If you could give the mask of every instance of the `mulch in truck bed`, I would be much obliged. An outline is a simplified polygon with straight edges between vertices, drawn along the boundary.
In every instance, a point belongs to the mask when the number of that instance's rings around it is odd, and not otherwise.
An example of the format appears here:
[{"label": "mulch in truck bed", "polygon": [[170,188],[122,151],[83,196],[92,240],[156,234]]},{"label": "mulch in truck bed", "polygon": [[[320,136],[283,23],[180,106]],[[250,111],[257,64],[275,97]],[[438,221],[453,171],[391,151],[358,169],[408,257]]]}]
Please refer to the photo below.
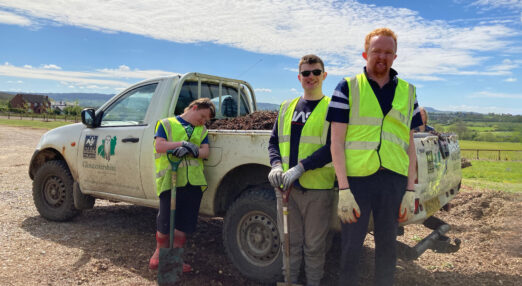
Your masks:
[{"label": "mulch in truck bed", "polygon": [[208,129],[241,130],[271,130],[274,124],[277,119],[277,111],[257,111],[253,113],[245,116],[231,118],[213,120],[210,124],[206,125]]}]

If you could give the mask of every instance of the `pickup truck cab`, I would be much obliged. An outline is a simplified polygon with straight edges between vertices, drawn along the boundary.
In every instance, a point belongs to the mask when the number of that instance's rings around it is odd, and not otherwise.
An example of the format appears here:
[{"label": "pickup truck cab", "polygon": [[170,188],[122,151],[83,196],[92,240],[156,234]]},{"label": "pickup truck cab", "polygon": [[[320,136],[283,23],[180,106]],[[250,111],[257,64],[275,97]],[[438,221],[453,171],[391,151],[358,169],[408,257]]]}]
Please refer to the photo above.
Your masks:
[{"label": "pickup truck cab", "polygon": [[[97,109],[87,109],[82,112],[82,122],[53,129],[43,135],[30,162],[29,175],[33,181],[33,197],[36,208],[43,217],[56,221],[68,220],[79,214],[82,209],[92,208],[96,199],[105,199],[158,208],[158,200],[155,190],[155,176],[153,150],[154,129],[157,121],[166,117],[181,114],[186,106],[195,99],[203,97],[211,98],[216,106],[216,119],[247,115],[257,110],[257,104],[252,86],[244,81],[197,73],[188,73],[142,81],[121,92]],[[247,277],[263,281],[274,281],[281,274],[281,239],[276,226],[275,194],[267,179],[270,168],[267,150],[271,130],[209,130],[210,157],[204,161],[208,188],[204,193],[199,214],[224,217],[223,238],[227,254],[239,270]],[[418,159],[417,212],[413,218],[403,224],[422,223],[452,199],[461,187],[460,150],[456,136],[441,138],[424,133],[416,135],[415,141]],[[334,208],[330,224],[333,230],[340,230],[340,225]]]}]

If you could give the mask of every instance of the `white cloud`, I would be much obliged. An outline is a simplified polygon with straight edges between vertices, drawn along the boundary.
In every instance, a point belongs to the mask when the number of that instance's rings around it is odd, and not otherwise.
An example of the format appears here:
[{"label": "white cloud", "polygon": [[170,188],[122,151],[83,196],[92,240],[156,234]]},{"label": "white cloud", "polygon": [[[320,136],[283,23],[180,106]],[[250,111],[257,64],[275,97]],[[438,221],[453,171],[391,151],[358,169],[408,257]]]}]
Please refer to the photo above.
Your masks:
[{"label": "white cloud", "polygon": [[507,78],[503,81],[508,82],[516,82],[517,80],[517,78]]},{"label": "white cloud", "polygon": [[518,0],[477,0],[470,5],[473,6],[480,6],[487,10],[495,8],[517,9],[522,9],[522,1]]},{"label": "white cloud", "polygon": [[94,89],[108,89],[109,87],[113,89],[124,88],[130,85],[130,83],[119,79],[144,79],[169,75],[174,73],[158,70],[143,70],[135,69],[133,70],[128,67],[124,68],[120,67],[116,69],[102,69],[94,71],[74,71],[64,70],[54,65],[46,65],[39,68],[34,68],[27,65],[21,67],[13,66],[6,62],[4,65],[0,65],[0,76],[5,76],[19,78],[25,78],[49,80],[57,81],[64,86]]},{"label": "white cloud", "polygon": [[[308,53],[317,53],[327,62],[329,74],[336,75],[359,73],[364,62],[361,56],[364,36],[374,28],[388,26],[398,34],[398,57],[395,65],[403,77],[424,80],[441,80],[444,75],[451,75],[479,67],[483,70],[486,59],[481,53],[490,51],[515,49],[517,30],[508,26],[509,21],[470,26],[456,25],[443,21],[430,21],[423,18],[415,11],[406,8],[380,7],[351,0],[345,1],[292,0],[282,1],[226,1],[182,0],[166,2],[159,0],[129,2],[122,0],[108,1],[98,0],[86,1],[78,0],[18,1],[0,0],[0,6],[7,7],[32,18],[103,31],[131,33],[148,37],[181,43],[206,42],[228,46],[258,53],[274,54],[297,58]],[[519,7],[520,1],[476,1],[473,5]],[[108,74],[136,74],[136,71],[125,70],[125,65],[117,69],[104,71]],[[500,73],[491,71],[492,76]]]},{"label": "white cloud", "polygon": [[490,98],[509,99],[522,99],[522,94],[514,94],[502,93],[498,93],[486,91],[481,91],[483,92],[477,92],[467,97],[472,98]]},{"label": "white cloud", "polygon": [[264,93],[271,93],[272,91],[271,89],[267,88],[255,88],[254,90],[255,92]]},{"label": "white cloud", "polygon": [[49,64],[47,65],[48,64],[44,65],[43,64],[42,68],[46,69],[61,70],[61,67],[58,66],[53,64]]},{"label": "white cloud", "polygon": [[12,13],[0,10],[0,23],[14,25],[25,26],[29,26],[32,24],[31,20],[25,17]]}]

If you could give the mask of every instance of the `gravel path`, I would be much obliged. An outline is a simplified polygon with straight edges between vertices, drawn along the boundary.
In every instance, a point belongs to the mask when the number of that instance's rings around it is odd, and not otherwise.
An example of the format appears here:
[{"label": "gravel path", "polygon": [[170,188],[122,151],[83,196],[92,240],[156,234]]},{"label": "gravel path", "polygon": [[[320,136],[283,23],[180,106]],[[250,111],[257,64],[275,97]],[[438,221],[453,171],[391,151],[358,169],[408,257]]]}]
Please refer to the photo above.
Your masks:
[{"label": "gravel path", "polygon": [[[147,269],[148,259],[154,249],[155,210],[126,204],[97,201],[94,209],[86,211],[71,221],[63,223],[50,222],[40,217],[32,202],[32,182],[28,176],[28,164],[38,140],[44,131],[37,129],[0,126],[0,285],[155,285],[156,273]],[[462,238],[462,248],[456,253],[435,253],[429,250],[416,261],[398,260],[397,285],[522,285],[522,195],[494,191],[477,192],[464,189],[453,202],[452,212],[440,212],[436,215],[453,226],[449,236]],[[221,234],[222,219],[200,218],[197,232],[190,238],[184,257],[196,270],[192,273],[184,276],[180,285],[260,285],[243,277],[228,260],[223,250]],[[340,247],[340,239],[336,234],[333,246],[328,255],[324,285],[333,285],[337,279]],[[361,263],[363,285],[371,284],[374,252],[372,235],[368,235]],[[421,226],[407,226],[404,236],[398,238],[403,244],[412,245],[431,231]]]}]

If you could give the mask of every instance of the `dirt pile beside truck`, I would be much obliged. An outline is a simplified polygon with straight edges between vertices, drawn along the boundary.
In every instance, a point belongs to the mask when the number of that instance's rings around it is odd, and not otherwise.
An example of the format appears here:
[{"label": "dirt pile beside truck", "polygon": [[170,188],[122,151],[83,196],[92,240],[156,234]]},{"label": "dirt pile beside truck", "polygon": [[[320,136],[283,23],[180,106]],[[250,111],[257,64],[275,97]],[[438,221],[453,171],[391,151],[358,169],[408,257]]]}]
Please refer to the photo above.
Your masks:
[{"label": "dirt pile beside truck", "polygon": [[213,121],[209,124],[207,126],[208,129],[241,130],[271,130],[274,124],[277,119],[277,111],[257,111],[248,115],[234,118],[218,119]]}]

